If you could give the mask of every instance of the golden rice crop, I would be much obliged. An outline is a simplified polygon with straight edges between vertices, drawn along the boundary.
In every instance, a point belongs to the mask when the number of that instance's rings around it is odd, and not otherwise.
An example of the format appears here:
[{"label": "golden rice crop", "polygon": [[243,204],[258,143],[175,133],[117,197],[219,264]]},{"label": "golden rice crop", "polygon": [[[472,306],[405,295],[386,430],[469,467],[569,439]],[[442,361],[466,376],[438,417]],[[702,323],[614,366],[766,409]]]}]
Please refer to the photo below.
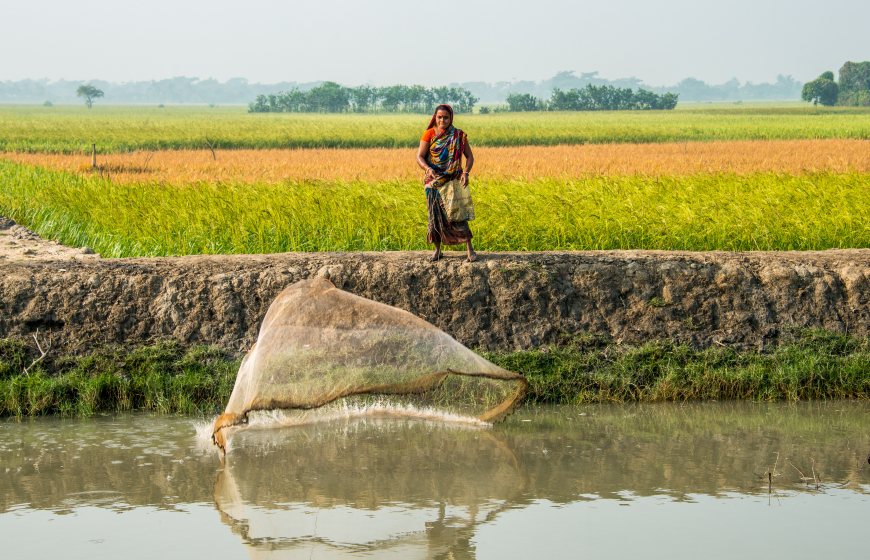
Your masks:
[{"label": "golden rice crop", "polygon": [[[799,174],[823,172],[870,172],[870,140],[789,140],[785,141],[738,141],[644,144],[606,144],[475,148],[474,178],[493,180],[638,175],[656,177],[719,173],[749,174],[764,172]],[[179,183],[223,182],[260,182],[271,183],[302,180],[347,181],[409,181],[420,177],[413,149],[371,149],[220,150],[176,150],[105,154],[98,157],[98,173],[120,183],[151,181]],[[82,174],[93,173],[90,156],[73,154],[7,153],[0,156],[14,161]]]}]

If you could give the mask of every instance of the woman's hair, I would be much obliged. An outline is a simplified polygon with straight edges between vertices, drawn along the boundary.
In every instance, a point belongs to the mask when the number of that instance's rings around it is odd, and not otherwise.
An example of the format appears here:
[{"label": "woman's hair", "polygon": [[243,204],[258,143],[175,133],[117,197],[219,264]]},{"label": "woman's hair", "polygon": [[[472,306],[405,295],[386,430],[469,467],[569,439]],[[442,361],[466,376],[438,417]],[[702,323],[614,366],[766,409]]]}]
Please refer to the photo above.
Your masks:
[{"label": "woman's hair", "polygon": [[427,129],[431,129],[435,127],[436,121],[437,112],[440,110],[444,110],[450,113],[451,120],[451,124],[454,117],[454,112],[451,106],[447,104],[441,104],[436,107]]}]

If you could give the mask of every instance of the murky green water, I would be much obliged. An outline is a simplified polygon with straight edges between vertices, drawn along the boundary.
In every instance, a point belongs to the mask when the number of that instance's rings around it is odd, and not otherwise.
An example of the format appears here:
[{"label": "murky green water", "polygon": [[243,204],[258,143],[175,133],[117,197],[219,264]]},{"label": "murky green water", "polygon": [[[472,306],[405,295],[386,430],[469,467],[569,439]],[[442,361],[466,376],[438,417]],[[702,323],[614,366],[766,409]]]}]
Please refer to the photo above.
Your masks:
[{"label": "murky green water", "polygon": [[491,430],[420,420],[363,417],[273,430],[250,430],[236,435],[226,466],[201,442],[192,419],[138,415],[82,420],[47,419],[0,423],[0,544],[4,558],[333,558],[351,556],[390,558],[860,558],[867,556],[866,529],[870,515],[870,403],[664,405],[525,409]]}]

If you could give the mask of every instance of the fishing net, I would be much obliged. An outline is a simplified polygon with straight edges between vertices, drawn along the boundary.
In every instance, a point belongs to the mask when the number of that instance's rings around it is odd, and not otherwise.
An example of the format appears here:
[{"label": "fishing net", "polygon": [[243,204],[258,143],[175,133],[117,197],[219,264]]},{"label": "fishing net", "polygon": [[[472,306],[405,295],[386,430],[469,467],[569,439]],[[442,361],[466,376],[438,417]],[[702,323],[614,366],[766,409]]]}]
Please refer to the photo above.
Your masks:
[{"label": "fishing net", "polygon": [[243,360],[225,412],[216,419],[213,428],[213,442],[223,451],[234,428],[245,426],[252,412],[320,409],[341,401],[343,405],[365,406],[376,401],[381,410],[413,415],[431,409],[488,422],[496,421],[509,414],[525,393],[528,384],[522,375],[500,368],[474,353],[434,326],[405,311],[342,291],[326,279],[316,278],[295,283],[281,292],[267,311],[256,343]]}]

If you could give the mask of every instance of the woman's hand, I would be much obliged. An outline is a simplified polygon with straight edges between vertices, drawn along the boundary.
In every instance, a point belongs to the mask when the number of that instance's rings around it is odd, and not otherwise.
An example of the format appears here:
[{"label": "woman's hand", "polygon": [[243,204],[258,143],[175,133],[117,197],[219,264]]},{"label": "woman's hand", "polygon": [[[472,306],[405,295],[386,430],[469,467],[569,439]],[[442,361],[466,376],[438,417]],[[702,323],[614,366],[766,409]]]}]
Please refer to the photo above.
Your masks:
[{"label": "woman's hand", "polygon": [[429,164],[428,165],[427,157],[429,153],[430,143],[421,140],[416,159],[418,166],[425,171],[424,181],[428,183],[435,178],[434,172]]},{"label": "woman's hand", "polygon": [[463,172],[460,176],[460,184],[463,188],[467,186],[468,182],[469,175],[468,174]]}]

